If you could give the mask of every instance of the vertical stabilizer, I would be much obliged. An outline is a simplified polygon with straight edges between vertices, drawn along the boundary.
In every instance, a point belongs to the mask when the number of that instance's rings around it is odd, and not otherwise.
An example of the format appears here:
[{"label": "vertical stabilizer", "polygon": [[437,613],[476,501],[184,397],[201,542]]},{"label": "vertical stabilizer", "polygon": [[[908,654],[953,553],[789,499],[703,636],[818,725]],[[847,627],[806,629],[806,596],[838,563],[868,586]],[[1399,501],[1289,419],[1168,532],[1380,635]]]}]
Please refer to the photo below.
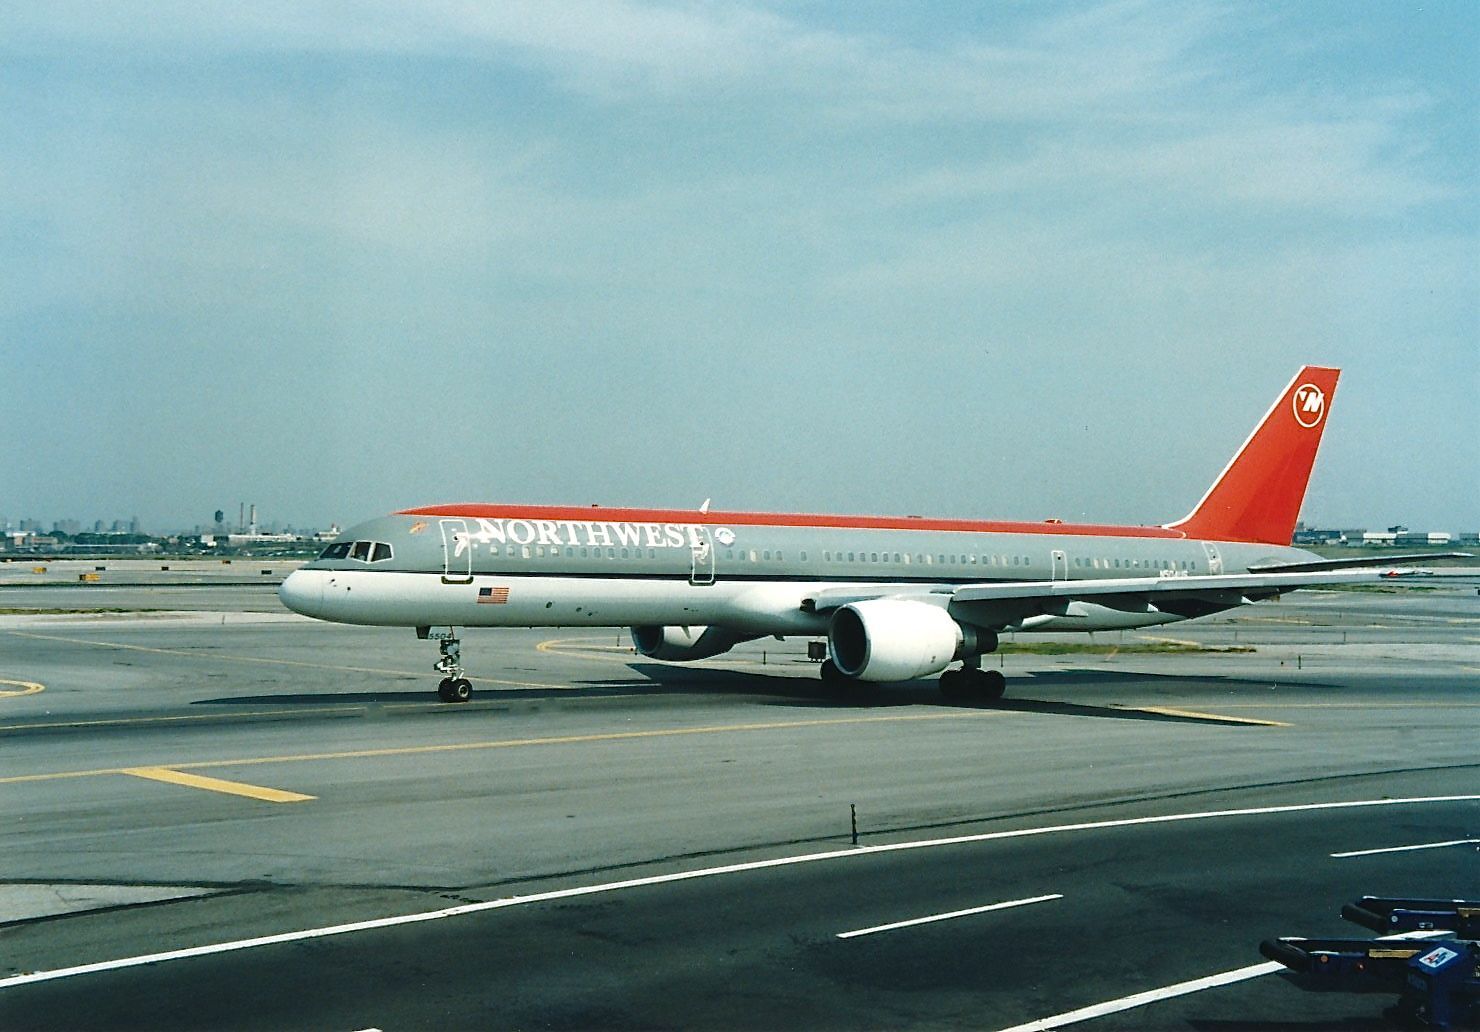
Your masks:
[{"label": "vertical stabilizer", "polygon": [[1308,365],[1294,378],[1191,513],[1178,522],[1165,525],[1192,538],[1266,543],[1280,545],[1290,544],[1335,391],[1339,369]]}]

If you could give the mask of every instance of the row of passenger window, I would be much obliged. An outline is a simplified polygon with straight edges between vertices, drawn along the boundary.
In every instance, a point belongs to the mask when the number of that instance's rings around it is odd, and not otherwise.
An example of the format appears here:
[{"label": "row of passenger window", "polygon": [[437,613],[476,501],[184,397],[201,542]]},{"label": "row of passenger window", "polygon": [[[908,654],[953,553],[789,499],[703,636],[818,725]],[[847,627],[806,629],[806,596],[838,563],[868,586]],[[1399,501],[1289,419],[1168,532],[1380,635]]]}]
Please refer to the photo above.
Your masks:
[{"label": "row of passenger window", "polygon": [[341,542],[330,545],[320,555],[320,560],[341,560],[346,558],[365,562],[380,562],[390,560],[393,556],[392,545],[382,542],[356,541],[354,542]]},{"label": "row of passenger window", "polygon": [[[495,557],[518,558],[559,558],[562,553],[561,547],[540,545],[505,546],[493,545],[490,549],[490,554]],[[644,558],[644,550],[640,548],[565,547],[563,551],[566,558],[602,558],[604,553],[606,558],[639,559]],[[648,559],[657,559],[657,550],[647,549],[646,554]]]},{"label": "row of passenger window", "polygon": [[1196,571],[1198,567],[1196,561],[1177,561],[1153,559],[1109,558],[1086,558],[1075,558],[1074,563],[1076,567],[1099,569],[1140,569]]},{"label": "row of passenger window", "polygon": [[[829,563],[891,563],[898,564],[997,567],[1025,567],[1033,565],[1031,557],[999,554],[939,554],[887,552],[823,552],[823,561]],[[1073,559],[1074,567],[1089,569],[1149,569],[1197,571],[1197,562],[1144,559],[1094,558]],[[330,546],[320,558],[350,558],[376,562],[391,558],[390,545],[382,543],[356,542],[338,544]],[[493,545],[490,550],[492,555],[510,558],[559,558],[563,552],[559,546],[529,545]],[[565,558],[601,558],[644,559],[644,548],[564,547]],[[745,562],[785,562],[785,553],[781,550],[727,549],[725,560]],[[646,549],[646,559],[658,559],[657,549]],[[802,563],[808,561],[808,553],[804,551],[797,556]]]},{"label": "row of passenger window", "polygon": [[824,552],[824,561],[833,563],[846,562],[890,562],[903,565],[993,566],[998,567],[1033,565],[1029,556],[1010,556],[1002,554],[948,554],[869,552]]}]

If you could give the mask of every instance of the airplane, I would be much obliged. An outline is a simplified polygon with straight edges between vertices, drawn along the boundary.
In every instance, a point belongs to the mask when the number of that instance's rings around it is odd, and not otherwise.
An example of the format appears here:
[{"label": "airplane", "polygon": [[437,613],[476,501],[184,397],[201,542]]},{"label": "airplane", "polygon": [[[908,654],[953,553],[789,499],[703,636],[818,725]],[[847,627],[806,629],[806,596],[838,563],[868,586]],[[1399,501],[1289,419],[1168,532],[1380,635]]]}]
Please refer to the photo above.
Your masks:
[{"label": "airplane", "polygon": [[1006,679],[980,664],[1007,632],[1093,631],[1140,628],[1202,617],[1302,588],[1375,579],[1393,571],[1360,570],[1440,557],[1417,555],[1327,560],[1290,543],[1337,384],[1339,369],[1308,365],[1295,376],[1191,512],[1173,523],[1145,526],[746,512],[630,508],[469,503],[409,508],[350,528],[279,587],[282,603],[299,614],[346,624],[415,627],[420,638],[439,640],[440,699],[465,702],[473,692],[461,659],[460,627],[629,627],[635,652],[662,661],[704,660],[763,636],[826,636],[827,651],[820,678],[830,691],[862,700],[879,684],[939,675],[941,692],[951,702],[989,703],[1002,697]]}]

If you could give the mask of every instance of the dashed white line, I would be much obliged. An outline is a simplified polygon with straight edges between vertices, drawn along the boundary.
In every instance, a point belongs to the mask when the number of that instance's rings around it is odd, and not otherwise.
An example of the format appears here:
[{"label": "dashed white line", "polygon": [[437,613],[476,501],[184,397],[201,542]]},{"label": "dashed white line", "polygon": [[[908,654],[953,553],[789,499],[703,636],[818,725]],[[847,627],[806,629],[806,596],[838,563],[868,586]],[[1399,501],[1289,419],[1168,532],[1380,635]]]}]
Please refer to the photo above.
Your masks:
[{"label": "dashed white line", "polygon": [[1051,894],[997,903],[974,908],[918,918],[836,934],[838,939],[848,939],[876,933],[948,920],[972,915],[1024,906],[1063,898],[1061,894]]},{"label": "dashed white line", "polygon": [[433,911],[370,920],[195,947],[0,978],[0,990],[21,985],[157,963],[443,919],[528,904],[716,876],[832,860],[840,860],[894,852],[1085,831],[1231,817],[1361,808],[1480,801],[1480,793],[1287,805],[1108,820],[867,846],[762,860],[492,900]]},{"label": "dashed white line", "polygon": [[1459,845],[1474,844],[1480,844],[1480,839],[1469,838],[1456,840],[1355,851],[1333,853],[1329,854],[1332,858],[1345,858],[1358,857],[1381,854],[1442,848]]}]

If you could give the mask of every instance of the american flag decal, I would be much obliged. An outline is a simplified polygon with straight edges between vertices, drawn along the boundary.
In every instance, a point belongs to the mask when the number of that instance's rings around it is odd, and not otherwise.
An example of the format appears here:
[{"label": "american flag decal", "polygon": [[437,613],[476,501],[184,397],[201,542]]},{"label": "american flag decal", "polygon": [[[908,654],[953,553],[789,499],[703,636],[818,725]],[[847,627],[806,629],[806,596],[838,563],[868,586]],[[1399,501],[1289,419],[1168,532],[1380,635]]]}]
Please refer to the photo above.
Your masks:
[{"label": "american flag decal", "polygon": [[494,604],[498,605],[507,604],[509,597],[509,587],[485,587],[479,589],[478,604]]}]

